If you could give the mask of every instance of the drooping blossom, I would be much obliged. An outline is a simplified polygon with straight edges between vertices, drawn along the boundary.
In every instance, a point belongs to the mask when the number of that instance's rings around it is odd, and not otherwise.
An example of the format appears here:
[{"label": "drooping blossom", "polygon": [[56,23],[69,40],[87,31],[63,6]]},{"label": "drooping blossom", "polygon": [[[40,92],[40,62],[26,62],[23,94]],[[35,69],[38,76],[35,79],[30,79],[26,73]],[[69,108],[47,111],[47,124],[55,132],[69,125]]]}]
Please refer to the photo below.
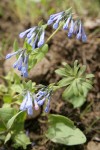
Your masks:
[{"label": "drooping blossom", "polygon": [[25,31],[20,33],[19,36],[20,38],[24,38],[25,37],[28,44],[30,44],[32,46],[33,50],[37,48],[40,48],[42,45],[43,47],[43,45],[45,42],[45,31],[43,27],[42,26],[40,27],[36,26],[31,28],[30,28],[26,30]]},{"label": "drooping blossom", "polygon": [[27,110],[28,115],[32,115],[33,113],[33,106],[32,97],[29,91],[27,91],[27,92],[22,103],[21,102],[20,109],[22,111],[26,111]]},{"label": "drooping blossom", "polygon": [[20,49],[17,51],[6,55],[6,59],[9,59],[15,55],[19,54],[17,55],[19,55],[17,60],[14,62],[13,67],[13,68],[17,68],[21,73],[22,76],[24,77],[28,77],[28,62],[29,56],[26,52],[25,50],[21,49]]}]

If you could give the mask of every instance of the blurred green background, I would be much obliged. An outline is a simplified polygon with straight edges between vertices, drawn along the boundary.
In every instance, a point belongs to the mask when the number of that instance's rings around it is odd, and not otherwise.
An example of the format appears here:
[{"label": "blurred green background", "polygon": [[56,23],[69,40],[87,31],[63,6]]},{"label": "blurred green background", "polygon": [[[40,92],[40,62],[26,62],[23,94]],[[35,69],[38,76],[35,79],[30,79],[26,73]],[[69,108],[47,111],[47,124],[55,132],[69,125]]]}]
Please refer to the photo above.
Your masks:
[{"label": "blurred green background", "polygon": [[[61,11],[66,9],[70,7],[72,7],[74,12],[75,11],[80,15],[96,17],[100,17],[100,1],[98,0],[2,0],[4,1],[0,2],[0,16],[6,15],[5,14],[5,10],[6,9],[7,12],[9,10],[13,13],[21,20],[25,19],[28,15],[28,17],[32,22],[34,17],[39,17],[40,14],[41,15],[45,18],[47,18],[51,13]],[[5,3],[4,6],[3,5],[2,7],[2,3]],[[7,3],[7,7],[6,7],[6,3]]]}]

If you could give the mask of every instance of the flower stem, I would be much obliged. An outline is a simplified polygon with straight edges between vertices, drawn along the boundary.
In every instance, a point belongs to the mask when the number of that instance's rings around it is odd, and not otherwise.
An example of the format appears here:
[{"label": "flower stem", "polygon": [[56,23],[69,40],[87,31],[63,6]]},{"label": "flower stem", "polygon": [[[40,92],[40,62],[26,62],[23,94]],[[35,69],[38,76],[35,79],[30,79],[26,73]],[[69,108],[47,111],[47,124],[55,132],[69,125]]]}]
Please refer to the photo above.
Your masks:
[{"label": "flower stem", "polygon": [[46,43],[48,43],[51,39],[61,28],[63,25],[63,21],[59,26],[51,35],[47,40]]}]

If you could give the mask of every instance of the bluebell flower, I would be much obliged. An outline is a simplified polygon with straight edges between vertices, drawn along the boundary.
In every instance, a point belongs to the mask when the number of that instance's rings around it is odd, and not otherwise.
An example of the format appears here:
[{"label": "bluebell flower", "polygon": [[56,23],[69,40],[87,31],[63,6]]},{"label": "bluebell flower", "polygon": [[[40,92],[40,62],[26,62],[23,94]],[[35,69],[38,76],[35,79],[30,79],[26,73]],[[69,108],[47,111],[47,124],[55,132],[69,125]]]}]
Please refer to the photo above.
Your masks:
[{"label": "bluebell flower", "polygon": [[32,31],[33,28],[30,28],[26,30],[25,31],[20,33],[19,36],[20,38],[24,38],[25,34],[26,35],[31,31]]},{"label": "bluebell flower", "polygon": [[28,76],[27,68],[24,66],[22,66],[21,71],[21,76],[25,77],[26,79]]},{"label": "bluebell flower", "polygon": [[33,105],[32,98],[29,91],[27,91],[27,94],[26,94],[24,99],[20,106],[20,110],[24,111],[27,110],[28,115],[32,115],[33,113]]},{"label": "bluebell flower", "polygon": [[53,25],[53,29],[57,29],[59,25],[59,23],[62,18],[62,16],[60,14],[56,21]]},{"label": "bluebell flower", "polygon": [[49,25],[53,23],[54,19],[49,19],[47,23]]},{"label": "bluebell flower", "polygon": [[11,57],[16,55],[22,51],[20,48],[18,51],[11,53],[10,53],[6,55],[6,59],[12,58]]},{"label": "bluebell flower", "polygon": [[21,69],[21,75],[24,77],[28,77],[28,60],[29,56],[27,55],[25,55],[25,56],[22,68]]},{"label": "bluebell flower", "polygon": [[50,15],[50,18],[48,19],[53,19],[58,16],[63,14],[65,12],[64,11]]},{"label": "bluebell flower", "polygon": [[[35,27],[28,29],[25,31],[20,33],[19,36],[21,38],[26,37],[27,43],[31,45],[33,48],[34,50],[36,47],[36,42],[37,40],[35,39],[38,39],[38,33],[37,35],[38,31],[38,27],[36,25]],[[33,44],[34,42],[34,46],[32,46]]]},{"label": "bluebell flower", "polygon": [[44,111],[47,113],[49,112],[50,105],[50,101],[49,100],[46,106]]},{"label": "bluebell flower", "polygon": [[42,26],[40,27],[36,26],[34,27],[29,29],[19,34],[20,39],[21,38],[26,37],[26,39],[27,43],[31,45],[34,51],[34,49],[40,47],[44,44],[44,40],[45,32],[43,27]]},{"label": "bluebell flower", "polygon": [[82,23],[80,21],[79,30],[77,34],[77,38],[78,40],[82,40],[82,42],[86,42],[87,41],[87,37],[84,30]]},{"label": "bluebell flower", "polygon": [[46,97],[47,99],[47,103],[44,111],[47,113],[49,112],[50,104],[50,95],[49,93]]},{"label": "bluebell flower", "polygon": [[55,21],[60,17],[62,16],[60,15],[55,16],[54,18],[50,18],[47,23],[49,25],[54,23],[54,21]]},{"label": "bluebell flower", "polygon": [[32,98],[29,91],[27,91],[27,98],[26,107],[25,105],[26,109],[31,108],[33,107]]},{"label": "bluebell flower", "polygon": [[62,16],[64,12],[61,12],[51,15],[47,23],[49,26],[51,24],[56,20]]},{"label": "bluebell flower", "polygon": [[[53,29],[57,29],[59,25],[60,21],[61,22],[63,23],[64,21],[63,29],[66,30],[68,30],[68,37],[71,38],[73,34],[78,35],[76,36],[78,40],[82,40],[82,42],[86,42],[87,41],[87,37],[86,35],[83,27],[81,21],[79,21],[79,19],[73,21],[72,14],[70,11],[71,10],[67,10],[56,14],[54,14],[50,16],[48,21],[47,24],[48,25],[54,24],[53,25]],[[70,29],[69,27],[70,25]]]},{"label": "bluebell flower", "polygon": [[37,48],[38,39],[38,35],[37,34],[34,40],[31,44],[31,45],[34,51],[35,48]]},{"label": "bluebell flower", "polygon": [[35,110],[38,110],[40,106],[44,105],[45,103],[46,106],[44,111],[47,112],[49,111],[50,105],[51,94],[51,90],[48,90],[48,88],[44,88],[46,89],[42,89],[37,92],[37,94],[33,93],[35,94],[33,94],[28,91],[26,93],[24,97],[23,101],[20,106],[20,110],[25,111],[27,111],[28,115],[32,115],[33,113],[33,106]]},{"label": "bluebell flower", "polygon": [[23,62],[23,58],[22,55],[18,64],[18,70],[21,71]]},{"label": "bluebell flower", "polygon": [[29,116],[33,115],[33,108],[31,107],[30,106],[27,110],[28,115],[31,115]]},{"label": "bluebell flower", "polygon": [[87,41],[87,37],[84,30],[83,25],[82,28],[82,42],[86,42]]},{"label": "bluebell flower", "polygon": [[38,102],[37,102],[39,106],[42,106],[44,103],[46,99],[45,97],[43,98],[38,100]]},{"label": "bluebell flower", "polygon": [[74,30],[74,21],[72,19],[71,22],[70,28],[68,33],[68,37],[71,38],[73,34]]},{"label": "bluebell flower", "polygon": [[47,91],[46,91],[43,89],[41,89],[41,91],[40,89],[36,95],[37,98],[40,99],[42,99],[40,98],[47,95]]},{"label": "bluebell flower", "polygon": [[79,28],[78,21],[76,20],[74,24],[74,30],[73,34],[77,35]]},{"label": "bluebell flower", "polygon": [[77,37],[78,40],[80,40],[82,36],[82,24],[80,22],[79,29],[79,30],[76,37]]},{"label": "bluebell flower", "polygon": [[45,102],[46,104],[45,112],[48,112],[49,110],[50,105],[50,101],[51,91],[48,90],[48,87],[47,89],[43,89],[39,90],[37,94],[35,95],[35,99],[34,99],[36,103],[37,100],[37,105],[40,106],[42,106]]},{"label": "bluebell flower", "polygon": [[67,30],[72,17],[71,15],[70,15],[65,23],[63,27],[64,30]]},{"label": "bluebell flower", "polygon": [[19,53],[20,53],[18,58],[13,65],[13,68],[17,68],[21,73],[22,76],[24,77],[28,77],[28,62],[29,56],[30,55],[26,54],[26,50],[19,50],[19,51],[9,54],[6,56],[7,59],[10,58],[15,55]]},{"label": "bluebell flower", "polygon": [[27,96],[27,94],[26,94],[23,101],[20,106],[20,110],[25,111],[26,109]]},{"label": "bluebell flower", "polygon": [[27,35],[27,38],[29,38],[33,35],[35,35],[35,31],[37,27],[33,27]]},{"label": "bluebell flower", "polygon": [[13,65],[14,68],[18,68],[19,66],[20,64],[21,66],[22,58],[22,53],[21,53],[18,58],[17,60]]},{"label": "bluebell flower", "polygon": [[28,44],[30,44],[34,41],[32,40],[36,38],[36,33],[33,32],[31,36],[29,38],[27,35],[27,40]]},{"label": "bluebell flower", "polygon": [[45,31],[43,30],[40,36],[38,44],[38,47],[41,47],[44,43],[44,41]]},{"label": "bluebell flower", "polygon": [[9,54],[7,54],[6,59],[8,59],[15,55],[20,54],[17,60],[13,65],[14,68],[18,68],[18,70],[21,70],[22,64],[22,59],[23,51],[24,50],[20,49],[19,50],[13,53]]}]

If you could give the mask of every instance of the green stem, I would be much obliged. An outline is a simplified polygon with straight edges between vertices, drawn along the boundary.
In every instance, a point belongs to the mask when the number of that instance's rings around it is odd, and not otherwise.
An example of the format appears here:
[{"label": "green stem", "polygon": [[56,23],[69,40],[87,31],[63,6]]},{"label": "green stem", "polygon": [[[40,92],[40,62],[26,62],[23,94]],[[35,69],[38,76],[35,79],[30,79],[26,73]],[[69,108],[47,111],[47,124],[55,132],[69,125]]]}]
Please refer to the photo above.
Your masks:
[{"label": "green stem", "polygon": [[97,123],[100,119],[100,118],[96,118],[92,123],[86,130],[86,133],[90,132],[92,129],[93,125]]},{"label": "green stem", "polygon": [[55,34],[62,28],[63,24],[63,21],[59,26],[51,35],[47,40],[46,43],[48,43]]},{"label": "green stem", "polygon": [[80,117],[81,118],[86,114],[93,103],[92,101],[84,110],[81,114]]}]

